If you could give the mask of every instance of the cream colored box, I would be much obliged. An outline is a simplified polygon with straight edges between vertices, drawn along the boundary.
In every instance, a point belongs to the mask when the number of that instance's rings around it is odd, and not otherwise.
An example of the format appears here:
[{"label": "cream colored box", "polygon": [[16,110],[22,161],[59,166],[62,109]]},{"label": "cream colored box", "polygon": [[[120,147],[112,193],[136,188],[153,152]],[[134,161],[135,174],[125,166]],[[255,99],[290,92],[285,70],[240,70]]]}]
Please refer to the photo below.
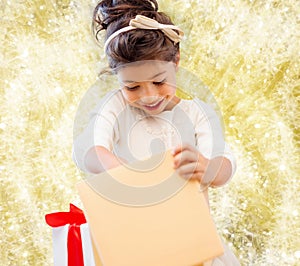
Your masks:
[{"label": "cream colored box", "polygon": [[149,160],[121,166],[100,174],[91,176],[77,185],[80,197],[83,203],[85,215],[89,224],[95,248],[101,261],[98,265],[111,266],[181,266],[209,264],[212,259],[223,254],[223,247],[208,209],[207,203],[197,181],[186,181],[177,174],[172,167],[172,155],[168,152],[151,157]]}]

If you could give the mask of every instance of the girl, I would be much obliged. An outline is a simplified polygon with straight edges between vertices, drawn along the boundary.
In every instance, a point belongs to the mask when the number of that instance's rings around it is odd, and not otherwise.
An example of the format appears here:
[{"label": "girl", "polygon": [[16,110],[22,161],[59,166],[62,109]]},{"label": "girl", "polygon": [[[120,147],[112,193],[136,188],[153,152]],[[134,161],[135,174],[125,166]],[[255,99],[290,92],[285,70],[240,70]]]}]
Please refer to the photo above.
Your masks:
[{"label": "girl", "polygon": [[[106,38],[104,46],[105,52],[108,58],[109,66],[117,76],[120,84],[120,89],[114,90],[109,93],[102,99],[84,132],[74,141],[74,158],[78,166],[86,172],[97,173],[117,166],[123,163],[146,158],[152,154],[171,149],[174,160],[174,169],[184,178],[199,180],[207,198],[207,188],[211,186],[215,187],[223,185],[228,182],[235,170],[235,161],[229,148],[224,141],[220,124],[215,112],[208,105],[197,99],[189,100],[183,100],[176,96],[176,72],[178,68],[180,57],[179,44],[183,34],[180,28],[174,25],[166,14],[157,11],[158,7],[156,0],[104,0],[99,2],[94,12],[93,28],[97,39],[100,31],[106,30]],[[240,265],[232,253],[225,246],[225,255],[214,260],[212,265]]]}]

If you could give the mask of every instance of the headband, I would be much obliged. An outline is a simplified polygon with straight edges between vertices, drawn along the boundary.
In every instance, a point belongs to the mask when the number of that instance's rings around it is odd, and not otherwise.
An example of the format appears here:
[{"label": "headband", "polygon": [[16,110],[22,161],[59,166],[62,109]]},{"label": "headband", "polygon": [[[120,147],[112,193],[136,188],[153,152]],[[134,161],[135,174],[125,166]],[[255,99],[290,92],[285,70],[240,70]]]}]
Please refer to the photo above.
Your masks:
[{"label": "headband", "polygon": [[[161,30],[168,38],[172,40],[175,44],[181,41],[182,37],[184,36],[184,32],[178,27],[174,25],[165,24],[161,24],[155,20],[142,15],[137,15],[135,18],[130,20],[129,26],[120,29],[115,32],[111,35],[109,37],[106,41],[104,45],[104,51],[106,51],[106,49],[111,40],[121,33],[136,29]],[[179,33],[175,32],[178,31]]]}]

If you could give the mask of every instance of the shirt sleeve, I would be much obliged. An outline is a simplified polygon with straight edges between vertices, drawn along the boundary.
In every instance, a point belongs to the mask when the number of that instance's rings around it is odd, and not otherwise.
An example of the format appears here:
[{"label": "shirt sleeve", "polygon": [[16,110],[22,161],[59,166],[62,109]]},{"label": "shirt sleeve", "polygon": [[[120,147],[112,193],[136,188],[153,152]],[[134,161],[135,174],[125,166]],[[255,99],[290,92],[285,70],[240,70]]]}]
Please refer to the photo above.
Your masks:
[{"label": "shirt sleeve", "polygon": [[82,133],[74,140],[73,147],[73,159],[76,165],[84,172],[88,172],[85,166],[85,158],[88,151],[93,147],[97,146],[101,146],[113,152],[113,146],[118,140],[119,136],[118,123],[117,124],[118,110],[120,104],[114,96],[110,97],[109,95],[101,100],[100,104],[94,109],[90,116],[89,122]]},{"label": "shirt sleeve", "polygon": [[196,107],[195,110],[197,110],[195,119],[196,123],[195,127],[196,141],[196,145],[199,150],[206,158],[211,159],[220,156],[227,158],[231,162],[232,170],[231,178],[236,170],[236,161],[234,156],[228,144],[225,142],[223,132],[220,121],[217,114],[211,106],[199,100],[195,100]]}]

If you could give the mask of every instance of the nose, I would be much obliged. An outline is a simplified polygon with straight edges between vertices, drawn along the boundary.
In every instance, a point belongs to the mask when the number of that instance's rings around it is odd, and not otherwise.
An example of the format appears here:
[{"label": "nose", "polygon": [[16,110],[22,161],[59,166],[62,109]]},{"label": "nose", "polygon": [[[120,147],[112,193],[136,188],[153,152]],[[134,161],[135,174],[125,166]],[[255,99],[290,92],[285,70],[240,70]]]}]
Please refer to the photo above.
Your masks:
[{"label": "nose", "polygon": [[157,90],[153,84],[152,82],[145,82],[143,85],[143,95],[150,97],[154,95],[157,95]]},{"label": "nose", "polygon": [[141,97],[141,101],[145,104],[151,104],[157,102],[160,97],[158,96],[146,96],[142,98]]},{"label": "nose", "polygon": [[150,104],[156,101],[159,97],[157,90],[153,84],[152,83],[148,83],[143,86],[141,101],[144,103],[149,104]]}]

